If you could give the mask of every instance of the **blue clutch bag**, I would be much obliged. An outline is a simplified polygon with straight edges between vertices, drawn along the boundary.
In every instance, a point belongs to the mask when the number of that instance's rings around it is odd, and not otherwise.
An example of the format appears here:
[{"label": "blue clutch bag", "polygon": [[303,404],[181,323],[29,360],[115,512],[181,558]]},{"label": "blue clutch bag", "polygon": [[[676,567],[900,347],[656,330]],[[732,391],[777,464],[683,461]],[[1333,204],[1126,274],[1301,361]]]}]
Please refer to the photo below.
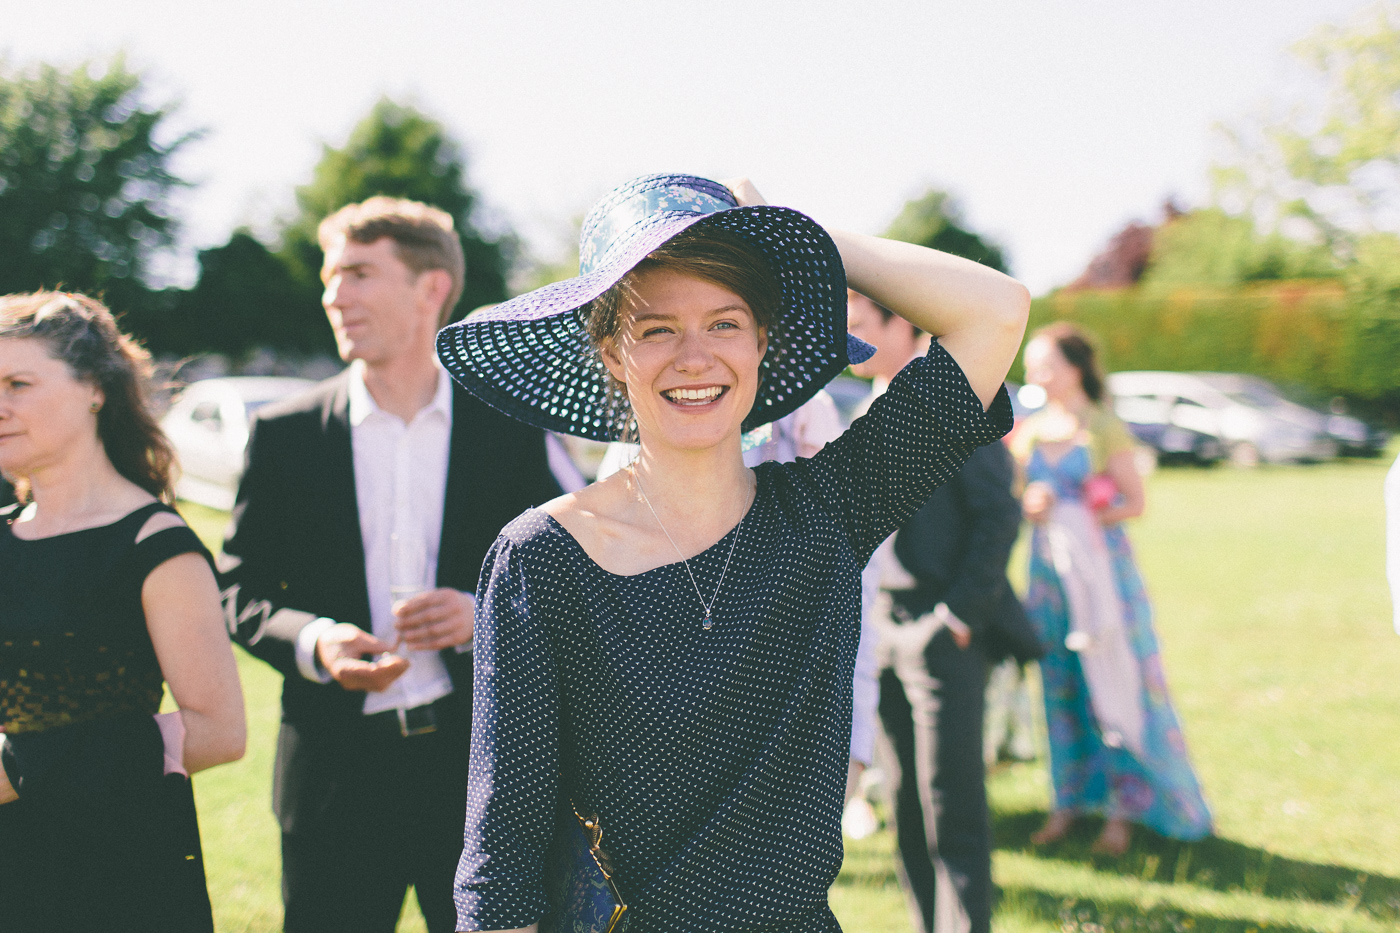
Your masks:
[{"label": "blue clutch bag", "polygon": [[546,860],[546,893],[550,902],[550,912],[539,923],[539,933],[625,933],[627,926],[626,907],[613,880],[613,867],[601,846],[602,834],[601,820],[596,815],[583,817],[571,806],[561,810],[554,843]]}]

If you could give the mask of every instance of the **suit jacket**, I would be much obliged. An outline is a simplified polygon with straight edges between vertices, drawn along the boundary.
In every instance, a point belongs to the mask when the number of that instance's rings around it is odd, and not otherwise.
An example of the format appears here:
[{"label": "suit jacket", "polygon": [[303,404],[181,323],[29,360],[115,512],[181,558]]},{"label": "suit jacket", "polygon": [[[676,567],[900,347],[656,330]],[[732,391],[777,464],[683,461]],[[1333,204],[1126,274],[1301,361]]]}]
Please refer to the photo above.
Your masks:
[{"label": "suit jacket", "polygon": [[[247,451],[246,466],[225,544],[220,576],[230,633],[250,652],[284,673],[283,720],[299,728],[348,722],[362,715],[364,693],[308,680],[296,669],[295,641],[302,628],[319,615],[372,630],[357,503],[348,408],[348,373],[342,373],[291,399],[269,404],[255,418]],[[436,582],[440,586],[475,592],[483,559],[502,527],[521,512],[561,494],[549,468],[543,432],[511,419],[454,385],[448,471]],[[472,656],[449,649],[441,653],[452,677],[460,712],[471,715]]]},{"label": "suit jacket", "polygon": [[1020,527],[1021,506],[1011,491],[1015,466],[1005,445],[997,441],[976,450],[959,473],[935,492],[928,502],[896,533],[893,551],[918,584],[914,589],[891,592],[896,616],[911,620],[932,610],[941,602],[972,629],[993,663],[1010,654],[1025,662],[1042,653],[1024,611],[1007,578],[1006,567]]}]

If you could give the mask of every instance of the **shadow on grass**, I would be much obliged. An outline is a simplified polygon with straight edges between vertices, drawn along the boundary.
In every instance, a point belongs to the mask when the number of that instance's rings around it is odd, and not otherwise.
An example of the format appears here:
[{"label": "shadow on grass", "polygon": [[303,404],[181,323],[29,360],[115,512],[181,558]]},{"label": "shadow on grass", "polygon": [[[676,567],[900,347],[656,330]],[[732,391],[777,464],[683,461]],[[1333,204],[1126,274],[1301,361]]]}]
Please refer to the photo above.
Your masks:
[{"label": "shadow on grass", "polygon": [[[995,848],[1030,852],[1038,857],[1085,864],[1098,871],[1162,883],[1187,883],[1220,891],[1239,891],[1271,898],[1308,900],[1357,910],[1383,920],[1400,920],[1400,879],[1363,872],[1353,868],[1294,860],[1231,840],[1213,837],[1190,844],[1166,838],[1136,826],[1130,851],[1120,859],[1092,854],[1090,849],[1102,822],[1088,818],[1081,820],[1063,841],[1044,847],[1032,846],[1028,837],[1045,822],[1044,812],[996,813],[993,822]],[[1063,901],[1055,895],[1018,889],[1014,895]],[[1228,925],[1208,928],[1233,932],[1232,921],[1218,921]],[[1158,927],[1134,926],[1126,929],[1177,929],[1166,925]],[[1292,927],[1255,927],[1283,931]]]},{"label": "shadow on grass", "polygon": [[1217,917],[1163,906],[1146,907],[1134,901],[1066,897],[1049,892],[1017,887],[1004,892],[997,910],[1033,916],[1056,923],[1061,930],[1124,933],[1315,933],[1315,928],[1250,919]]}]

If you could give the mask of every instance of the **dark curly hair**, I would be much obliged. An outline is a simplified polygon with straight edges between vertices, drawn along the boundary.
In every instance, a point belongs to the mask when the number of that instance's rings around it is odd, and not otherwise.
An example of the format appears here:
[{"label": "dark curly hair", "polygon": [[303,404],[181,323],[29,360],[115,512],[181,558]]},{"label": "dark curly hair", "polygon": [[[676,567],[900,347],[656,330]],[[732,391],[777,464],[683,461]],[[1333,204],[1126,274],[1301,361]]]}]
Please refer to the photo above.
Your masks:
[{"label": "dark curly hair", "polygon": [[[98,387],[106,398],[97,416],[97,432],[108,458],[120,475],[166,502],[173,502],[174,450],[155,419],[149,403],[150,355],[131,337],[120,332],[111,311],[96,299],[77,293],[40,291],[0,297],[0,339],[35,339],[44,342],[51,356],[67,365],[76,378]],[[27,501],[30,493],[26,477],[16,477],[15,490],[21,501]]]}]

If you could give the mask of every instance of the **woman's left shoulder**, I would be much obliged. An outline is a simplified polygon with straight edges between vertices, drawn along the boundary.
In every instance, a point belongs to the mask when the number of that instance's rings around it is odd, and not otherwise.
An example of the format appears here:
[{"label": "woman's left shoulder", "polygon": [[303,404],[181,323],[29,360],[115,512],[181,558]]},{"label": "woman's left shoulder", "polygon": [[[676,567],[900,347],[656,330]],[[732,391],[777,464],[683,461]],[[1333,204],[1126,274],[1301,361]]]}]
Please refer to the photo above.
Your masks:
[{"label": "woman's left shoulder", "polygon": [[162,503],[156,508],[151,507],[157,504],[153,502],[136,511],[146,513],[146,517],[137,530],[134,541],[138,544],[159,533],[176,529],[182,529],[192,532],[185,520],[174,508]]},{"label": "woman's left shoulder", "polygon": [[1116,449],[1132,445],[1132,435],[1127,425],[1116,413],[1111,399],[1107,398],[1093,406],[1086,425],[1091,435],[1111,449]]},{"label": "woman's left shoulder", "polygon": [[1115,429],[1124,426],[1124,422],[1116,413],[1112,398],[1106,397],[1090,406],[1087,420],[1090,428]]},{"label": "woman's left shoulder", "polygon": [[[212,553],[179,513],[171,505],[153,500],[132,512],[119,526],[126,525],[130,550],[128,565],[143,579],[148,579],[155,570],[175,558],[189,554],[201,558],[211,573],[216,571]],[[190,571],[202,578],[203,572]]]},{"label": "woman's left shoulder", "polygon": [[551,542],[559,536],[559,522],[553,516],[549,510],[550,503],[540,506],[527,509],[503,527],[498,537],[498,546],[504,544],[514,551],[518,550],[526,553],[548,547]]}]

